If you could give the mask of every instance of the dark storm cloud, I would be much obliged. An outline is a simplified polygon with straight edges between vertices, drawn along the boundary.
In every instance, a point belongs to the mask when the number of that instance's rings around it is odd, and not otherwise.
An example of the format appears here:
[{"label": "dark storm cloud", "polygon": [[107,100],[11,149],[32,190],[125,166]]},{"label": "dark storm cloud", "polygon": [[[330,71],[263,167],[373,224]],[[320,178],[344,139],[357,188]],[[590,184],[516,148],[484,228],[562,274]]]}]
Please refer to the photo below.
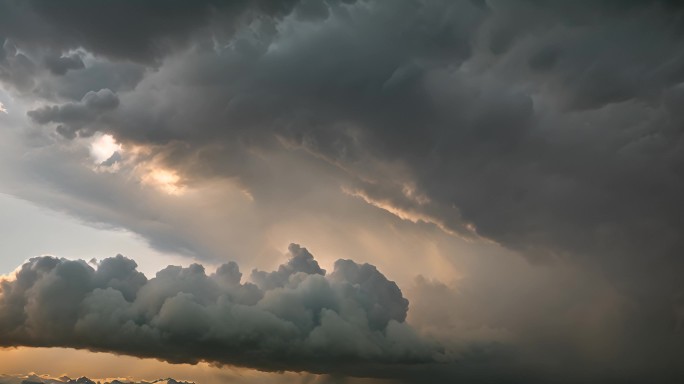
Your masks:
[{"label": "dark storm cloud", "polygon": [[56,129],[62,135],[66,137],[74,138],[78,132],[81,135],[91,135],[94,128],[93,125],[99,120],[108,112],[118,107],[120,102],[118,96],[109,89],[102,89],[96,92],[91,91],[87,93],[80,102],[74,102],[56,106],[46,106],[27,112],[27,114],[35,123],[42,124],[54,123],[59,124]]},{"label": "dark storm cloud", "polygon": [[82,60],[80,56],[76,54],[71,54],[73,55],[56,57],[54,56],[46,58],[45,63],[48,68],[53,74],[58,75],[62,75],[66,74],[70,70],[77,70],[85,68],[85,65]]},{"label": "dark storm cloud", "polygon": [[[29,48],[67,51],[71,49],[83,48],[91,52],[112,58],[150,63],[155,63],[165,55],[192,42],[191,36],[204,30],[212,20],[218,19],[223,23],[215,26],[223,33],[230,33],[234,27],[233,23],[242,15],[251,12],[277,17],[290,13],[296,4],[297,0],[251,0],[223,1],[203,0],[190,2],[171,0],[151,0],[136,2],[112,2],[99,0],[88,2],[70,0],[58,3],[42,0],[21,1],[3,0],[0,4],[0,36],[11,36],[18,42]],[[321,7],[310,6],[305,9]],[[302,12],[319,12],[310,10]]]},{"label": "dark storm cloud", "polygon": [[0,81],[5,84],[9,85],[18,90],[23,91],[30,89],[34,83],[34,77],[37,65],[23,53],[17,51],[16,47],[12,41],[7,39],[3,41],[3,45],[0,48]]},{"label": "dark storm cloud", "polygon": [[[680,197],[684,193],[681,101],[683,97],[680,10],[660,3],[641,4],[613,2],[565,4],[394,1],[390,2],[326,3],[327,14],[310,9],[277,22],[260,20],[245,25],[225,40],[213,45],[199,43],[168,58],[163,67],[143,79],[133,91],[121,96],[121,104],[107,131],[125,143],[161,146],[167,164],[192,178],[237,176],[260,199],[259,183],[241,164],[249,147],[279,148],[274,137],[337,165],[359,179],[353,186],[371,201],[387,204],[467,237],[472,231],[537,260],[560,259],[601,271],[645,306],[671,309],[673,297],[682,291],[684,206]],[[98,126],[85,123],[61,130],[71,137],[80,130],[89,135]],[[42,123],[60,106],[33,112],[35,122]],[[675,321],[671,311],[661,321],[670,325]]]},{"label": "dark storm cloud", "polygon": [[[42,0],[28,1],[2,0],[0,4],[0,40],[4,45],[0,50],[0,81],[21,92],[37,94],[49,98],[66,94],[72,98],[81,98],[87,91],[99,89],[90,88],[77,95],[69,94],[68,90],[57,89],[45,94],[45,79],[41,70],[45,69],[54,76],[63,76],[69,72],[86,68],[82,57],[73,50],[83,49],[96,56],[112,60],[112,66],[130,67],[132,63],[154,66],[160,65],[165,56],[197,42],[200,35],[204,44],[211,44],[208,39],[230,36],[243,19],[262,18],[280,18],[290,13],[297,4],[297,0],[253,0],[221,1],[203,0],[190,2],[157,0],[119,3],[98,0],[85,4],[78,1],[69,1],[58,4]],[[78,88],[85,81],[80,79],[75,85],[73,81],[64,82],[59,87]],[[99,87],[119,88],[121,84],[100,84]],[[112,77],[110,73],[101,76]]]},{"label": "dark storm cloud", "polygon": [[[109,132],[124,142],[159,145],[174,144],[165,157],[170,165],[196,177],[221,175],[248,178],[239,167],[243,146],[272,146],[274,135],[332,162],[364,180],[357,185],[367,196],[430,217],[448,229],[468,235],[469,228],[476,228],[479,234],[538,259],[551,256],[574,259],[601,269],[631,287],[652,287],[637,280],[659,276],[656,285],[670,292],[682,288],[677,277],[682,268],[682,205],[678,196],[684,192],[680,113],[677,105],[682,96],[678,20],[681,11],[656,3],[622,6],[614,2],[546,5],[497,3],[400,1],[389,3],[363,2],[351,6],[328,2],[328,16],[315,22],[286,17],[276,32],[267,21],[251,24],[220,48],[199,45],[167,60],[166,65],[144,79],[133,92],[122,96],[121,107]],[[406,195],[405,185],[387,183],[384,164],[399,165],[400,175],[427,198],[422,202]],[[511,41],[494,50],[490,45],[504,31]],[[218,142],[231,151],[211,148]]]},{"label": "dark storm cloud", "polygon": [[265,277],[257,285],[241,281],[241,274],[236,263],[223,264],[214,274],[207,275],[202,265],[194,264],[186,268],[169,266],[149,280],[136,269],[136,262],[121,256],[105,259],[96,266],[83,262],[47,257],[34,258],[22,266],[12,279],[0,281],[0,339],[3,346],[39,346],[80,348],[146,357],[153,357],[177,363],[196,363],[200,361],[247,366],[267,370],[306,370],[314,372],[343,373],[370,371],[380,375],[384,368],[397,364],[417,364],[434,362],[440,353],[436,344],[423,340],[404,322],[409,305],[396,285],[368,264],[359,265],[350,260],[338,260],[331,276],[326,276],[308,251],[296,245],[290,245],[290,261],[270,275],[255,270],[254,275]]},{"label": "dark storm cloud", "polygon": [[43,76],[31,91],[36,95],[47,100],[79,100],[90,91],[108,88],[113,92],[118,93],[132,90],[140,81],[148,70],[145,65],[129,62],[113,62],[100,58],[88,58],[86,67],[75,71],[68,71],[62,76]]},{"label": "dark storm cloud", "polygon": [[131,90],[142,78],[144,74],[148,69],[145,65],[128,61],[109,61],[104,58],[95,57],[82,51],[58,54],[51,50],[43,51],[24,52],[18,50],[14,40],[0,38],[3,44],[0,48],[0,82],[10,89],[26,97],[38,97],[49,101],[62,100],[79,100],[90,91],[106,88],[116,91]]}]

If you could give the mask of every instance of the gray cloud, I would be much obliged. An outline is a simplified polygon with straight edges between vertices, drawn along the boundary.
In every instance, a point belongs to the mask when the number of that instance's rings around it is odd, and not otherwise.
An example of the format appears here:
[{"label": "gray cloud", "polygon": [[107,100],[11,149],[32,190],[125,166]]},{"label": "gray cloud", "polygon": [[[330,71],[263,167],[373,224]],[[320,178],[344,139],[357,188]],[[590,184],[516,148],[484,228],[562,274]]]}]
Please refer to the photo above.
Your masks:
[{"label": "gray cloud", "polygon": [[[84,100],[36,109],[31,116],[36,124],[62,124],[61,133],[68,138],[106,130],[125,145],[148,146],[165,166],[178,171],[190,186],[216,180],[234,180],[248,191],[267,219],[307,212],[335,214],[315,191],[341,185],[369,202],[417,222],[432,223],[449,233],[492,240],[538,263],[563,263],[600,275],[634,306],[618,317],[624,349],[658,351],[645,356],[667,377],[679,352],[682,283],[684,161],[682,100],[681,7],[669,2],[540,2],[365,1],[352,4],[329,2],[246,3],[227,11],[203,3],[167,8],[169,23],[141,23],[154,10],[146,5],[113,5],[111,21],[135,8],[131,32],[120,36],[105,32],[106,23],[81,24],[96,18],[87,7],[68,14],[68,6],[54,13],[48,3],[2,3],[1,15],[19,15],[25,20],[47,20],[45,28],[28,31],[8,20],[1,31],[27,51],[83,49],[105,59],[136,61],[126,80],[94,74],[80,89],[66,83],[35,83],[29,57],[7,42],[0,61],[0,79],[18,89],[46,89],[44,94],[78,100],[88,90],[110,88],[119,96],[119,106],[103,114]],[[158,214],[137,199],[141,194],[108,184],[106,188],[81,175],[64,171],[44,176],[55,186],[66,182],[56,175],[66,174],[88,186],[52,204],[86,218],[132,228],[160,248],[209,257],[218,254],[194,229],[180,230],[178,218],[155,221]],[[306,263],[286,266],[274,272],[253,274],[261,289],[285,286],[299,271],[323,275]],[[399,318],[403,307],[391,288],[376,299],[391,306],[378,305],[377,323]],[[634,355],[618,354],[615,370],[634,365]],[[574,298],[587,297],[569,284],[562,287]],[[557,306],[572,309],[577,301],[564,297]],[[91,68],[59,76],[76,80]],[[363,267],[344,278],[374,274]],[[512,323],[525,323],[519,317],[499,314]],[[224,271],[234,282],[237,270],[225,266]],[[549,352],[561,362],[567,350]],[[251,292],[241,292],[241,300],[256,300]],[[554,337],[550,330],[538,344]]]},{"label": "gray cloud", "polygon": [[55,123],[59,124],[56,129],[62,135],[69,138],[74,138],[77,134],[88,136],[98,129],[92,125],[102,118],[103,114],[119,107],[119,97],[109,89],[102,89],[96,92],[93,91],[87,92],[80,102],[74,102],[61,105],[50,106],[46,106],[27,112],[27,115],[35,122],[39,124]]},{"label": "gray cloud", "polygon": [[[387,4],[372,2],[350,6],[330,3],[328,17],[316,23],[316,32],[298,32],[311,22],[291,17],[282,20],[276,33],[268,23],[250,24],[219,48],[200,45],[171,57],[159,71],[146,77],[132,93],[121,96],[121,108],[110,131],[124,142],[160,146],[168,165],[192,177],[238,177],[252,190],[260,187],[244,167],[245,153],[256,147],[271,152],[280,150],[274,136],[338,165],[358,179],[352,184],[369,197],[415,213],[468,236],[472,227],[481,235],[539,260],[562,258],[607,271],[620,285],[639,290],[653,285],[639,281],[657,275],[657,289],[672,292],[682,288],[677,277],[682,268],[680,230],[682,180],[679,176],[682,160],[677,102],[680,98],[674,16],[680,13],[657,4],[621,6],[610,1],[594,8],[585,3],[568,7],[554,3],[546,6],[492,4],[483,7],[474,3],[400,1]],[[427,198],[423,203],[406,195],[405,182],[387,182],[388,167]],[[504,48],[490,50],[500,28],[512,39]],[[648,47],[648,54],[631,59],[635,51],[625,41]],[[637,41],[631,38],[645,28],[653,32]],[[650,263],[654,252],[663,263]]]},{"label": "gray cloud", "polygon": [[88,91],[103,89],[109,89],[118,94],[133,89],[143,77],[148,69],[145,65],[129,62],[111,62],[102,58],[85,57],[85,68],[75,71],[69,71],[61,76],[43,76],[31,91],[36,95],[47,100],[55,101],[60,100],[80,100]]},{"label": "gray cloud", "polygon": [[80,48],[115,59],[151,63],[157,63],[166,55],[178,49],[191,44],[193,36],[201,33],[211,21],[222,21],[214,26],[223,33],[230,33],[235,26],[237,18],[254,13],[278,17],[289,13],[298,1],[294,0],[265,1],[261,0],[244,0],[228,2],[204,0],[188,3],[181,1],[161,1],[155,0],[142,3],[118,4],[101,1],[85,4],[75,0],[57,7],[50,1],[37,0],[26,2],[5,1],[0,2],[0,36],[11,36],[28,48],[64,51]]},{"label": "gray cloud", "polygon": [[15,44],[10,39],[4,39],[2,47],[0,47],[0,81],[8,85],[17,90],[24,91],[31,89],[34,84],[34,75],[37,67],[32,60],[22,53],[17,51]]},{"label": "gray cloud", "polygon": [[318,264],[307,250],[295,244],[289,246],[289,251],[292,257],[288,263],[280,266],[277,271],[270,272],[260,271],[254,271],[251,276],[252,280],[263,289],[268,290],[285,286],[293,274],[300,273],[304,273],[310,275],[325,275],[326,271],[320,268]]},{"label": "gray cloud", "polygon": [[368,264],[359,265],[349,260],[339,260],[328,278],[305,248],[291,245],[291,260],[269,276],[257,270],[253,274],[278,283],[267,286],[241,282],[241,274],[235,262],[226,264],[209,276],[198,263],[186,268],[168,266],[150,280],[136,270],[136,262],[121,256],[105,259],[96,266],[83,262],[47,257],[34,258],[18,269],[14,277],[0,282],[0,333],[3,346],[59,346],[112,352],[189,363],[204,361],[253,367],[266,370],[306,370],[314,372],[354,373],[368,371],[378,374],[391,365],[430,363],[440,354],[437,345],[422,339],[404,321],[408,306],[397,286]]},{"label": "gray cloud", "polygon": [[71,55],[58,57],[52,56],[45,59],[45,64],[51,72],[55,75],[62,75],[66,74],[69,70],[75,70],[84,69],[85,65],[82,60],[80,56],[76,54]]}]

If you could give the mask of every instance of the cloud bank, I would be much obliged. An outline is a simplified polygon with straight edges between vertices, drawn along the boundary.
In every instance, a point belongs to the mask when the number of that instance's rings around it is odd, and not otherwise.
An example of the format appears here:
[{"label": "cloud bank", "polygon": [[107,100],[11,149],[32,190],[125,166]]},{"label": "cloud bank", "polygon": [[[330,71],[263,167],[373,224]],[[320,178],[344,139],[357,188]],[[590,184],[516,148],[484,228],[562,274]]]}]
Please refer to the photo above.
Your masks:
[{"label": "cloud bank", "polygon": [[332,273],[326,274],[306,249],[292,243],[290,247],[290,260],[273,272],[253,271],[252,282],[242,282],[242,275],[236,263],[225,263],[209,276],[201,265],[195,264],[187,268],[169,266],[149,280],[137,270],[135,262],[122,256],[104,259],[95,266],[85,262],[45,257],[34,258],[19,268],[12,278],[0,282],[0,339],[3,347],[22,346],[67,347],[155,358],[177,363],[195,363],[202,361],[251,367],[266,370],[303,370],[314,372],[355,374],[365,371],[373,372],[384,366],[433,363],[440,359],[440,348],[436,343],[422,339],[405,321],[409,304],[395,283],[389,280],[372,265],[356,263],[350,260],[337,260]]},{"label": "cloud bank", "polygon": [[108,384],[194,384],[193,382],[179,381],[172,378],[168,378],[151,381],[132,381],[124,379],[94,380],[84,376],[74,379],[64,376],[57,378],[46,375],[38,375],[34,374],[22,375],[4,375],[0,375],[0,384],[95,384],[99,383]]}]

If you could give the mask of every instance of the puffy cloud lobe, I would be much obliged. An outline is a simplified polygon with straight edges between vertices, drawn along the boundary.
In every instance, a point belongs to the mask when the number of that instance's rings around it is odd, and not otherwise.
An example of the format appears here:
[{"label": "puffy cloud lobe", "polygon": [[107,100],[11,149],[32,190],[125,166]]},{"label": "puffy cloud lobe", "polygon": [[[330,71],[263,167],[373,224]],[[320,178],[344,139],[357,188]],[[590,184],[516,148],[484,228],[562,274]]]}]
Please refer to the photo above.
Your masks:
[{"label": "puffy cloud lobe", "polygon": [[208,276],[203,267],[195,264],[186,268],[169,266],[149,280],[137,270],[135,262],[122,256],[105,259],[95,267],[85,262],[45,257],[34,258],[18,269],[14,278],[0,282],[0,339],[3,346],[57,346],[79,348],[158,358],[173,362],[195,363],[199,361],[243,365],[268,370],[301,370],[348,373],[354,365],[371,367],[403,363],[431,363],[440,352],[434,343],[420,339],[404,321],[409,306],[397,286],[368,264],[359,265],[349,260],[338,261],[332,274],[327,278],[307,249],[291,244],[291,260],[264,278],[274,283],[258,286],[241,280],[241,274],[236,263],[226,263]]},{"label": "puffy cloud lobe", "polygon": [[53,74],[58,75],[62,75],[66,74],[69,70],[73,70],[84,69],[85,65],[82,60],[80,56],[76,54],[72,54],[72,55],[56,57],[50,56],[45,59],[45,63],[47,67]]},{"label": "puffy cloud lobe", "polygon": [[0,38],[0,83],[24,96],[39,97],[48,101],[79,100],[89,91],[108,88],[115,92],[132,89],[141,79],[147,69],[146,65],[129,61],[110,61],[103,57],[95,57],[84,51],[60,53],[50,50],[46,52],[40,50],[27,52],[23,50],[18,50],[14,40]]},{"label": "puffy cloud lobe", "polygon": [[393,283],[388,283],[382,274],[373,266],[369,264],[360,265],[350,260],[338,260],[335,264],[335,269],[331,276],[332,281],[347,282],[358,287],[357,295],[359,301],[363,304],[369,319],[370,324],[375,328],[383,328],[392,320],[403,322],[406,318],[408,307],[408,300],[403,297],[401,292],[397,285]]},{"label": "puffy cloud lobe", "polygon": [[115,93],[108,89],[102,89],[96,92],[89,92],[78,102],[52,106],[46,106],[27,112],[28,116],[36,123],[41,124],[58,123],[57,130],[59,133],[68,138],[74,138],[77,134],[84,135],[89,135],[98,129],[90,124],[96,124],[107,112],[117,108],[119,105],[119,98]]},{"label": "puffy cloud lobe", "polygon": [[318,275],[325,275],[326,271],[320,268],[317,262],[307,250],[295,244],[289,245],[289,251],[292,256],[288,263],[280,266],[277,271],[268,273],[263,271],[254,270],[250,278],[262,289],[267,290],[284,286],[288,283],[291,276],[297,273],[303,273],[309,275],[317,274]]}]

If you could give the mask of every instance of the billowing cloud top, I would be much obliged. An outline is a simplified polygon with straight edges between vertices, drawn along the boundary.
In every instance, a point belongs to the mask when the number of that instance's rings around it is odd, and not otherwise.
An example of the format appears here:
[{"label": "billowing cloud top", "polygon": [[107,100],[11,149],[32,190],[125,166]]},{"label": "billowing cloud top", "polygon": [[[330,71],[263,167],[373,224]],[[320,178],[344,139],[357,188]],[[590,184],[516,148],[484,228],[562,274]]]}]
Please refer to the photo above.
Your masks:
[{"label": "billowing cloud top", "polygon": [[435,362],[440,352],[436,345],[422,339],[404,322],[409,305],[397,286],[370,264],[359,265],[350,260],[337,260],[333,273],[327,276],[307,250],[293,244],[290,248],[291,259],[272,273],[255,270],[252,274],[255,283],[243,282],[238,266],[233,262],[220,266],[214,274],[207,275],[202,265],[194,264],[187,268],[168,266],[150,280],[136,270],[136,262],[121,256],[105,259],[93,266],[85,262],[45,257],[34,258],[22,266],[11,279],[0,281],[0,338],[2,346],[31,346],[83,348],[189,363],[204,361],[220,364],[236,364],[268,370],[306,370],[314,372],[360,372],[374,365]]}]

